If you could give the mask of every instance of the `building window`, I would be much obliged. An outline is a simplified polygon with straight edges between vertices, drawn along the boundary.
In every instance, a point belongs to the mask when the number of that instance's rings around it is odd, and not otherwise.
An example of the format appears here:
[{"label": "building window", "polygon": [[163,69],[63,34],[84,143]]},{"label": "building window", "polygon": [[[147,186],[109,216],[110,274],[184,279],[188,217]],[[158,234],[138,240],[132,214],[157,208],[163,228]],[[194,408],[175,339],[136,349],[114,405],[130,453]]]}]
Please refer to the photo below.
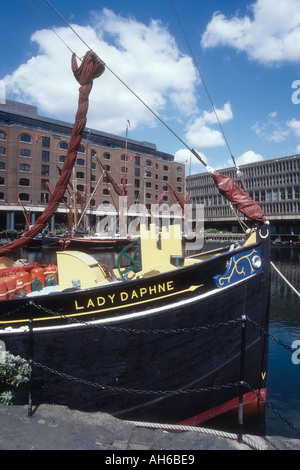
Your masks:
[{"label": "building window", "polygon": [[41,193],[41,203],[46,205],[47,203],[48,205],[49,199],[49,193]]},{"label": "building window", "polygon": [[22,148],[20,151],[20,156],[29,158],[31,157],[31,153],[30,149]]},{"label": "building window", "polygon": [[4,193],[2,192],[0,192],[0,199],[2,200],[6,199],[4,197]]},{"label": "building window", "polygon": [[50,148],[50,138],[48,137],[43,136],[42,139],[42,147],[49,148]]},{"label": "building window", "polygon": [[6,140],[6,133],[5,133],[2,131],[0,131],[0,140]]},{"label": "building window", "polygon": [[108,164],[104,165],[103,166],[104,170],[109,172],[110,170],[110,165],[106,165]]},{"label": "building window", "polygon": [[91,150],[91,157],[95,157],[97,154],[96,150],[92,149]]},{"label": "building window", "polygon": [[149,159],[147,160],[146,161],[145,165],[149,167],[153,166],[152,165],[151,159],[150,161]]},{"label": "building window", "polygon": [[77,178],[80,179],[84,179],[85,178],[85,174],[82,172],[77,172],[76,175]]},{"label": "building window", "polygon": [[164,165],[163,167],[163,171],[169,171],[169,169],[167,165]]},{"label": "building window", "polygon": [[135,156],[135,164],[136,166],[140,166],[140,157],[139,156]]},{"label": "building window", "polygon": [[82,185],[77,185],[76,189],[81,192],[84,192],[84,186]]},{"label": "building window", "polygon": [[[125,162],[125,154],[122,154],[120,158],[122,159],[120,160]],[[126,162],[128,162],[129,158],[127,154],[126,158]]]},{"label": "building window", "polygon": [[44,176],[49,176],[49,165],[43,165],[42,163],[41,168],[41,175]]},{"label": "building window", "polygon": [[3,155],[1,156],[6,155],[6,151],[5,147],[2,147],[1,145],[0,150],[0,155]]},{"label": "building window", "polygon": [[103,154],[103,159],[108,160],[112,159],[111,158],[110,154],[106,152]]},{"label": "building window", "polygon": [[20,171],[29,172],[30,172],[30,165],[25,163],[21,163],[19,167],[20,169]]},{"label": "building window", "polygon": [[96,165],[93,161],[91,164],[91,169],[94,170],[96,169]]},{"label": "building window", "polygon": [[85,160],[80,158],[78,158],[76,162],[77,164],[77,165],[81,166],[85,166]]},{"label": "building window", "polygon": [[42,161],[45,162],[49,162],[50,160],[50,152],[48,151],[44,151],[43,149],[42,154]]},{"label": "building window", "polygon": [[30,180],[26,178],[20,178],[19,181],[19,185],[22,186],[30,186]]},{"label": "building window", "polygon": [[78,151],[80,153],[85,153],[85,147],[81,146],[79,146]]},{"label": "building window", "polygon": [[29,199],[29,194],[25,193],[21,193],[19,194],[19,198],[21,201],[25,201],[29,202],[30,198]]},{"label": "building window", "polygon": [[152,175],[150,171],[145,171],[145,176],[147,177],[151,177]]},{"label": "building window", "polygon": [[63,141],[61,143],[60,141],[59,148],[62,149],[67,150],[68,148],[68,143]]},{"label": "building window", "polygon": [[5,178],[1,177],[0,178],[0,185],[5,185]]},{"label": "building window", "polygon": [[138,177],[140,176],[140,168],[135,168],[135,176]]},{"label": "building window", "polygon": [[59,163],[64,163],[66,156],[67,155],[60,155],[59,158]]},{"label": "building window", "polygon": [[31,136],[28,134],[21,134],[20,139],[21,142],[25,142],[30,143],[31,141]]},{"label": "building window", "polygon": [[42,179],[41,182],[41,189],[48,190],[49,188],[48,186],[49,180],[45,179]]},{"label": "building window", "polygon": [[182,173],[182,167],[179,167],[178,165],[177,170],[178,173]]}]

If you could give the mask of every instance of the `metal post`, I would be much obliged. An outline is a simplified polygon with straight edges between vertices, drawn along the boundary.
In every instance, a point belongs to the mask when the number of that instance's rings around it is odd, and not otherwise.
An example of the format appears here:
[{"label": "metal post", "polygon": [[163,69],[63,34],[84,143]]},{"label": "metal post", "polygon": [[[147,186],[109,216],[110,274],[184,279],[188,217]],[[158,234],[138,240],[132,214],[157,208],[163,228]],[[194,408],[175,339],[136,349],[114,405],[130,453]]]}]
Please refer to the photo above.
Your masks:
[{"label": "metal post", "polygon": [[243,417],[244,419],[243,412],[243,403],[245,383],[244,379],[245,371],[245,364],[246,342],[246,325],[247,317],[244,313],[241,317],[241,347],[240,370],[239,394],[238,420],[239,424],[239,441],[243,440],[242,439],[243,431]]},{"label": "metal post", "polygon": [[[30,313],[29,328],[29,380],[28,401],[28,417],[32,417],[33,412],[32,411],[32,396],[33,376],[33,321],[32,316]],[[32,301],[29,301],[29,305],[31,305]]]}]

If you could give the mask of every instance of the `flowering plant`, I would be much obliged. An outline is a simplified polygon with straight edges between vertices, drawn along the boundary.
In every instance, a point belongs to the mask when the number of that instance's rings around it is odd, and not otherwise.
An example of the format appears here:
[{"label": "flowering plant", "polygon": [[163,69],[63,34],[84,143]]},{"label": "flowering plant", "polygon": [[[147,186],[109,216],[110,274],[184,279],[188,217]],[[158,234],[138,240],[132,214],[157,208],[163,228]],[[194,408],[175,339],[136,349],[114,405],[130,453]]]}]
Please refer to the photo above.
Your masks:
[{"label": "flowering plant", "polygon": [[[0,368],[0,382],[7,384],[12,387],[18,387],[22,383],[26,383],[29,379],[29,375],[30,369],[29,364],[26,360],[19,356],[16,356],[6,351],[1,353]],[[7,406],[12,403],[14,395],[12,390],[0,392],[0,404]]]}]

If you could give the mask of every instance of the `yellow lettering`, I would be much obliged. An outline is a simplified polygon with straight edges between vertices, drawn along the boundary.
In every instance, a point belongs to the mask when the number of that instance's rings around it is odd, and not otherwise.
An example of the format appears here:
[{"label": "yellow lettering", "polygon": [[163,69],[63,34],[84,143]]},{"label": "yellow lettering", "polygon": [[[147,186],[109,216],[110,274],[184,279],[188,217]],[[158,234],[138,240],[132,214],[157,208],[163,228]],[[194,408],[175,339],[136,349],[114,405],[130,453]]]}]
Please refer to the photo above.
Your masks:
[{"label": "yellow lettering", "polygon": [[174,288],[173,284],[172,286],[173,282],[174,281],[168,281],[167,284],[167,290],[173,290]]},{"label": "yellow lettering", "polygon": [[156,291],[157,287],[155,284],[152,288],[150,285],[149,290],[149,292],[150,294],[155,293],[156,295]]},{"label": "yellow lettering", "polygon": [[88,309],[90,306],[95,307],[94,303],[93,303],[92,299],[89,299],[87,306]]},{"label": "yellow lettering", "polygon": [[120,293],[121,301],[126,301],[128,298],[128,293],[126,292],[122,292]]},{"label": "yellow lettering", "polygon": [[103,297],[97,297],[97,305],[100,306],[104,305],[105,303],[105,298]]},{"label": "yellow lettering", "polygon": [[159,284],[158,287],[159,292],[165,292],[165,284]]},{"label": "yellow lettering", "polygon": [[131,299],[136,298],[138,298],[138,295],[136,291],[134,290],[133,290],[131,295]]},{"label": "yellow lettering", "polygon": [[145,288],[140,288],[140,294],[141,298],[147,291],[147,288],[143,287]]},{"label": "yellow lettering", "polygon": [[78,306],[78,303],[76,299],[75,301],[75,306],[76,310],[83,309],[85,308],[82,306]]},{"label": "yellow lettering", "polygon": [[110,298],[112,305],[114,302],[114,300],[115,294],[109,295],[108,293],[108,297]]},{"label": "yellow lettering", "polygon": [[262,381],[263,380],[265,380],[266,374],[266,372],[261,372]]}]

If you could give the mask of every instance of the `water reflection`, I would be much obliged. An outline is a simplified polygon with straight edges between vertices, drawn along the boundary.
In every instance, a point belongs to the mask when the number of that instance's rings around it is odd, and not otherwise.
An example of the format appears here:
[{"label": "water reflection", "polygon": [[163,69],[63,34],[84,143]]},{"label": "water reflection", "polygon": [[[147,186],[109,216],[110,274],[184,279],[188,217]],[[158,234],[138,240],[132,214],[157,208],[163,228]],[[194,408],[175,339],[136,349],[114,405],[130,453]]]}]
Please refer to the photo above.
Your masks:
[{"label": "water reflection", "polygon": [[[292,363],[292,352],[274,341],[270,339],[269,346],[268,400],[284,417],[300,429],[300,365]],[[291,348],[294,340],[300,340],[300,299],[282,279],[272,269],[272,275],[270,305],[270,333]],[[275,265],[295,288],[300,292],[300,272],[299,267],[300,249],[292,247],[271,247],[271,258]],[[294,438],[300,437],[290,427],[277,417],[271,411],[267,410],[267,434],[290,436]]]}]

